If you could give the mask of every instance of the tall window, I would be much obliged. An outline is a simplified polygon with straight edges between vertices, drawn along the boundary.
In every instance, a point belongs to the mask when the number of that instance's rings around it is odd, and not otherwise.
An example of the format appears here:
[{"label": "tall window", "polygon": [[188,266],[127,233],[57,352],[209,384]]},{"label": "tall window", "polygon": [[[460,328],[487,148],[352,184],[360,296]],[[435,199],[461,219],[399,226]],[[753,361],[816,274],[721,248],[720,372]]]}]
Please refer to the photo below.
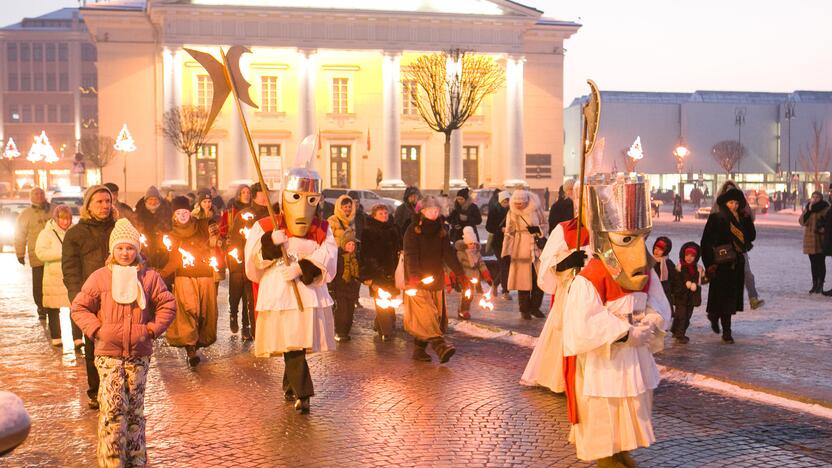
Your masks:
[{"label": "tall window", "polygon": [[416,101],[418,94],[418,86],[416,80],[406,80],[402,82],[402,102],[403,106],[402,113],[404,115],[416,115],[418,111],[416,105]]},{"label": "tall window", "polygon": [[33,90],[36,91],[43,91],[44,87],[44,76],[40,73],[35,73],[33,77]]},{"label": "tall window", "polygon": [[43,60],[43,44],[38,43],[34,43],[32,47],[32,55],[33,61],[39,62]]},{"label": "tall window", "polygon": [[18,51],[16,43],[8,43],[7,46],[7,60],[11,62],[16,62],[18,57],[17,51]]},{"label": "tall window", "polygon": [[13,122],[19,122],[21,121],[21,117],[19,107],[16,105],[10,105],[9,108],[9,120]]},{"label": "tall window", "polygon": [[52,43],[48,43],[45,47],[46,53],[46,60],[49,62],[54,62],[56,59],[56,44]]},{"label": "tall window", "polygon": [[260,157],[267,156],[281,156],[280,152],[281,144],[260,144],[258,148],[258,153]]},{"label": "tall window", "polygon": [[15,73],[9,73],[8,78],[7,87],[8,91],[17,91],[18,89],[18,75]]},{"label": "tall window", "polygon": [[333,78],[332,83],[332,112],[336,114],[345,114],[349,113],[348,99],[349,87],[349,78]]},{"label": "tall window", "polygon": [[478,172],[479,146],[463,146],[463,177],[467,184],[472,187],[475,187],[479,185]]},{"label": "tall window", "polygon": [[261,112],[278,112],[278,92],[277,83],[278,79],[277,76],[261,76]]},{"label": "tall window", "polygon": [[64,62],[68,61],[68,44],[66,43],[59,43],[58,46],[58,55],[59,61]]},{"label": "tall window", "polygon": [[51,104],[47,106],[47,121],[51,123],[57,122],[58,118],[57,117],[57,106],[52,104]]},{"label": "tall window", "polygon": [[20,90],[23,91],[31,91],[31,75],[27,73],[23,73],[20,77]]},{"label": "tall window", "polygon": [[60,73],[59,76],[59,90],[62,91],[68,91],[69,89],[69,85],[68,74],[66,73]]},{"label": "tall window", "polygon": [[331,145],[330,150],[331,177],[330,186],[334,188],[349,188],[351,180],[350,168],[351,164],[351,146],[347,145]]},{"label": "tall window", "polygon": [[81,50],[82,60],[85,61],[95,61],[97,57],[96,49],[94,45],[89,43],[84,43]]},{"label": "tall window", "polygon": [[21,43],[20,46],[20,60],[24,62],[28,62],[30,59],[30,45],[27,43]]},{"label": "tall window", "polygon": [[48,73],[46,76],[46,90],[49,91],[56,91],[56,75],[53,73]]},{"label": "tall window", "polygon": [[34,121],[37,122],[43,122],[45,121],[44,110],[45,110],[43,105],[38,104],[38,105],[33,106],[35,107],[35,116]]},{"label": "tall window", "polygon": [[72,122],[73,116],[69,105],[61,105],[60,108],[60,121],[63,123],[67,123]]},{"label": "tall window", "polygon": [[218,144],[204,144],[199,149],[196,156],[196,180],[198,188],[218,187],[218,178],[217,174],[218,162],[217,160]]},{"label": "tall window", "polygon": [[210,109],[212,97],[213,97],[213,83],[212,83],[209,75],[197,75],[197,83],[196,90],[197,94],[196,99],[197,106],[207,110]]}]

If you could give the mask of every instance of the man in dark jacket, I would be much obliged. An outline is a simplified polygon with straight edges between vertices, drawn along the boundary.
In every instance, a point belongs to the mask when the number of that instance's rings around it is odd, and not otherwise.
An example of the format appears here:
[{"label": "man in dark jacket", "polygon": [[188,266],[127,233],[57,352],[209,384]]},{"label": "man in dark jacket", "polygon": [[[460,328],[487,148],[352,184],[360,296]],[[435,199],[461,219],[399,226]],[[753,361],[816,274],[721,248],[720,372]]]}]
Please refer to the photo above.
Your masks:
[{"label": "man in dark jacket", "polygon": [[[109,254],[108,249],[110,234],[115,224],[112,207],[112,195],[104,185],[90,187],[85,193],[83,206],[80,212],[80,222],[69,229],[64,237],[61,263],[64,283],[67,289],[69,299],[73,300],[80,291],[84,283],[93,272],[104,266]],[[84,350],[88,385],[89,408],[98,409],[99,405],[97,399],[99,383],[99,375],[94,363],[95,353],[93,337],[85,336]]]},{"label": "man in dark jacket", "polygon": [[[510,299],[510,295],[508,292],[508,274],[511,260],[510,256],[501,257],[504,238],[504,231],[506,224],[506,219],[508,212],[509,202],[511,193],[506,190],[499,193],[497,197],[498,203],[489,209],[486,225],[486,231],[492,235],[492,249],[498,260],[498,271],[494,286],[496,289],[501,284],[505,299]],[[495,295],[499,292],[495,289]]]},{"label": "man in dark jacket", "polygon": [[[165,235],[171,231],[172,215],[169,204],[163,200],[159,191],[155,186],[150,186],[147,190],[144,197],[137,202],[135,211],[136,227],[145,237],[146,244],[142,249],[142,253],[147,260],[147,266],[159,271],[167,264],[168,256],[168,251],[163,241]],[[165,281],[169,288],[172,284],[172,278],[166,278]]]},{"label": "man in dark jacket", "polygon": [[558,198],[552,205],[549,212],[548,223],[550,235],[556,226],[562,222],[569,221],[575,217],[573,200],[574,194],[574,187],[575,181],[569,178],[560,188],[558,194]]},{"label": "man in dark jacket", "polygon": [[403,203],[399,206],[397,208],[394,215],[394,222],[398,228],[401,235],[403,236],[415,215],[415,207],[421,195],[419,189],[414,186],[410,186],[405,189],[403,199]]},{"label": "man in dark jacket", "polygon": [[[378,290],[383,289],[386,293],[397,294],[394,275],[398,264],[398,255],[402,248],[402,238],[396,226],[388,222],[389,215],[387,206],[383,204],[378,204],[372,207],[371,215],[366,220],[366,225],[363,232],[362,247],[359,257],[359,267],[361,281],[368,286],[372,297],[378,298]],[[379,307],[376,303],[376,315],[375,324],[383,340],[392,335],[395,324],[395,309]]]},{"label": "man in dark jacket", "polygon": [[42,304],[43,288],[44,264],[35,254],[35,246],[39,235],[48,221],[51,217],[51,209],[46,200],[44,189],[35,187],[30,194],[31,206],[27,207],[18,215],[15,232],[15,249],[18,261],[21,265],[25,265],[25,261],[28,251],[28,258],[32,273],[32,288],[33,298],[37,308],[39,319],[46,320],[46,312]]},{"label": "man in dark jacket", "polygon": [[449,216],[448,221],[450,228],[450,240],[452,243],[458,240],[462,239],[462,232],[465,226],[471,226],[479,239],[477,227],[482,223],[482,217],[479,208],[470,198],[470,191],[467,187],[457,191],[454,207]]},{"label": "man in dark jacket", "polygon": [[127,218],[135,227],[136,223],[134,210],[128,205],[120,200],[119,195],[119,187],[116,183],[108,182],[103,185],[111,192],[113,199],[113,204],[114,218],[118,219],[121,218]]}]

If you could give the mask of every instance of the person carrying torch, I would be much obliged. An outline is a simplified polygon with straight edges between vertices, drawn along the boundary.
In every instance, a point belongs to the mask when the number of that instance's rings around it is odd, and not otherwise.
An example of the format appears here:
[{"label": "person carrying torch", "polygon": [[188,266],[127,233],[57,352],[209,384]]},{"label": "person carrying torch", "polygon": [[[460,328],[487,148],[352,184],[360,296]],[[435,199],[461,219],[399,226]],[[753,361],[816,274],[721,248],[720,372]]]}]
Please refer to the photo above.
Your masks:
[{"label": "person carrying torch", "polygon": [[457,257],[464,269],[466,274],[473,286],[467,289],[463,289],[458,312],[458,318],[465,320],[470,319],[470,307],[473,300],[473,295],[477,289],[481,290],[480,282],[485,281],[490,287],[494,285],[489,271],[482,257],[480,245],[472,226],[465,226],[462,231],[462,239],[456,241],[454,245]]},{"label": "person carrying torch", "polygon": [[405,309],[404,326],[406,331],[414,337],[414,345],[413,360],[429,362],[432,358],[425,352],[429,343],[442,364],[446,363],[455,352],[454,346],[446,341],[443,335],[447,329],[448,319],[443,287],[445,282],[443,267],[447,266],[461,281],[463,291],[471,286],[451,244],[440,218],[441,204],[437,198],[429,195],[422,199],[417,206],[418,214],[404,235],[404,299]]}]

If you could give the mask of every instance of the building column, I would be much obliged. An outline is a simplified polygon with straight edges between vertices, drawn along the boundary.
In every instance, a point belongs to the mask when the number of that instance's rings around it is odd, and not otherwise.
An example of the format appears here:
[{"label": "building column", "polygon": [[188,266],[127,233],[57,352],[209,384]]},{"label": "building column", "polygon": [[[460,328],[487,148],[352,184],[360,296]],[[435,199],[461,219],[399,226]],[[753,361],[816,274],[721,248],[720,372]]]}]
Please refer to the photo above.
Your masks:
[{"label": "building column", "polygon": [[457,189],[469,186],[464,179],[463,160],[463,133],[462,129],[452,131],[451,136],[450,169],[449,182],[450,189]]},{"label": "building column", "polygon": [[[163,51],[164,101],[164,112],[182,106],[182,49],[177,46],[166,46]],[[163,179],[160,185],[173,184],[187,184],[187,158],[170,142],[165,137],[163,156]]]},{"label": "building column", "polygon": [[75,41],[70,43],[69,80],[69,88],[72,92],[73,96],[73,105],[74,111],[73,116],[75,145],[73,154],[79,150],[82,124],[81,119],[82,115],[81,108],[81,84],[82,64],[81,41]]},{"label": "building column", "polygon": [[299,130],[297,142],[299,146],[301,142],[307,136],[315,134],[317,126],[316,123],[316,114],[315,89],[317,65],[315,59],[316,49],[298,49],[299,57],[298,78],[299,86]]},{"label": "building column", "polygon": [[508,187],[514,187],[525,184],[524,178],[525,158],[523,133],[524,129],[523,119],[524,111],[524,58],[520,56],[508,56],[506,64],[506,93],[507,135],[506,162],[507,162],[504,185]]},{"label": "building column", "polygon": [[401,177],[400,119],[402,106],[402,90],[400,76],[401,72],[400,67],[401,51],[390,52],[385,51],[382,64],[383,78],[382,141],[383,141],[382,172],[383,179],[380,184],[380,189],[399,189],[407,187]]},{"label": "building column", "polygon": [[[225,187],[231,187],[235,188],[241,184],[251,185],[256,179],[256,172],[253,165],[239,113],[234,105],[231,112],[231,125],[229,129],[228,150],[218,155],[218,169],[229,166],[224,162],[230,160],[230,170],[228,176],[221,181],[218,176],[218,185]],[[243,54],[240,58],[240,70],[247,82],[252,83],[247,77],[250,67],[252,54]],[[250,108],[246,105],[242,105],[243,113],[251,129]],[[257,140],[253,141],[256,151],[258,151]],[[257,86],[253,82],[251,86]]]}]

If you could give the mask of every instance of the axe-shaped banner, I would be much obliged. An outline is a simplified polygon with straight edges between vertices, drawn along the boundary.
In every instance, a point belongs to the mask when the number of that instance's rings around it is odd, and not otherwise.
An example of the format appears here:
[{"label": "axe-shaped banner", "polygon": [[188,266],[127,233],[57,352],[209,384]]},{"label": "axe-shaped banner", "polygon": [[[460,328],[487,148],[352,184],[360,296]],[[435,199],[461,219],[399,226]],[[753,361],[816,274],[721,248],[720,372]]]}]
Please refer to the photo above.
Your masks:
[{"label": "axe-shaped banner", "polygon": [[[192,49],[184,49],[209,73],[213,86],[213,96],[211,108],[206,125],[206,132],[210,129],[230,93],[233,94],[236,105],[252,159],[258,176],[258,180],[268,199],[267,208],[275,228],[279,225],[271,203],[268,185],[264,181],[260,165],[242,107],[243,102],[254,108],[259,108],[251,99],[249,95],[250,84],[244,78],[240,69],[240,58],[243,53],[252,53],[248,48],[241,46],[232,46],[227,53],[220,47],[221,63],[210,54]],[[304,309],[296,279],[292,283],[293,290],[299,310]],[[285,246],[281,246],[281,253],[284,264],[289,265],[289,260]]]}]

